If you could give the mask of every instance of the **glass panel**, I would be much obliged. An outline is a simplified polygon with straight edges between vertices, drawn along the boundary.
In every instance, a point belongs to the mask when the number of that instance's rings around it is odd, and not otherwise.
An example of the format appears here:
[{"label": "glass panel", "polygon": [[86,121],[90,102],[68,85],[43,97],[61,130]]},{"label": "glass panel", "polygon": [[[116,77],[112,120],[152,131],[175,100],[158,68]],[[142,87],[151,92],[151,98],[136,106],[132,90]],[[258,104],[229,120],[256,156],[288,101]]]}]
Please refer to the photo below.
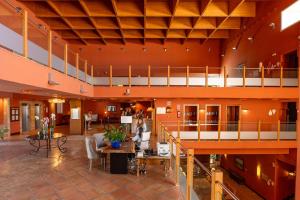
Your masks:
[{"label": "glass panel", "polygon": [[208,85],[210,86],[219,87],[223,87],[224,85],[223,79],[224,80],[223,74],[219,74],[221,73],[221,68],[217,67],[208,67]]},{"label": "glass panel", "polygon": [[265,68],[264,71],[264,77],[267,78],[280,78],[280,68]]},{"label": "glass panel", "polygon": [[94,85],[109,86],[109,66],[105,66],[97,67],[99,66],[95,67],[94,68]]},{"label": "glass panel", "polygon": [[58,37],[53,37],[52,42],[52,68],[64,73],[65,69],[64,68],[64,43],[57,38]]},{"label": "glass panel", "polygon": [[0,20],[0,45],[17,53],[22,55],[23,53],[23,49],[22,22],[22,18],[23,20],[22,14],[20,8],[17,9],[17,8],[11,5],[6,2],[3,2],[0,6],[1,11]]},{"label": "glass panel", "polygon": [[194,170],[193,185],[193,189],[198,197],[202,199],[209,200],[211,195],[211,177],[208,173],[207,171],[211,170],[205,166],[209,166],[209,163],[201,163],[201,167],[198,163],[200,163],[198,159],[197,161],[197,157],[195,154]]},{"label": "glass panel", "polygon": [[132,66],[131,70],[132,75],[131,84],[135,86],[147,86],[148,84],[148,66],[146,65],[143,65],[139,66]]},{"label": "glass panel", "polygon": [[48,65],[48,32],[46,29],[46,27],[40,24],[36,24],[36,23],[29,19],[28,26],[28,57],[33,60],[43,65],[49,66]]},{"label": "glass panel", "polygon": [[167,84],[167,67],[151,66],[151,86],[166,86]]},{"label": "glass panel", "polygon": [[129,67],[127,66],[121,66],[113,65],[112,68],[112,78],[113,76],[112,81],[113,79],[112,84],[114,86],[127,86],[128,84]]},{"label": "glass panel", "polygon": [[[246,78],[261,78],[261,70],[258,68],[246,68],[246,70],[245,74]],[[243,78],[243,75],[242,76]]]},{"label": "glass panel", "polygon": [[84,81],[85,81],[85,60],[84,60],[80,58],[79,59],[79,80]]},{"label": "glass panel", "polygon": [[283,68],[283,78],[298,78],[298,69],[296,68]]},{"label": "glass panel", "polygon": [[187,68],[185,67],[175,67],[171,66],[170,69],[170,85],[175,86],[186,86],[186,76]]},{"label": "glass panel", "polygon": [[189,70],[189,85],[192,86],[205,86],[205,67],[190,67]]},{"label": "glass panel", "polygon": [[76,53],[69,49],[68,50],[68,75],[76,78]]}]

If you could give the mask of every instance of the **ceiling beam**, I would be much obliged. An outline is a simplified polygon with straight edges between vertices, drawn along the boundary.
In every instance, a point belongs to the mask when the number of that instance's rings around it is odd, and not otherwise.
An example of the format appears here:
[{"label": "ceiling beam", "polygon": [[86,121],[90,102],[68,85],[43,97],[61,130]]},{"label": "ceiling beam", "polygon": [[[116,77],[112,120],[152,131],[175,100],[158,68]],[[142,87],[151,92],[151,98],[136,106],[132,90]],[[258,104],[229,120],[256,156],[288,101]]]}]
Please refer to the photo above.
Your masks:
[{"label": "ceiling beam", "polygon": [[121,26],[121,22],[119,17],[118,14],[116,2],[116,0],[111,0],[111,3],[115,14],[115,18],[116,17],[120,32],[122,37],[122,41],[125,46],[126,43],[125,36]]},{"label": "ceiling beam", "polygon": [[179,2],[179,0],[172,0],[171,3],[170,8],[171,6],[172,11],[171,9],[171,17],[169,21],[168,28],[166,32],[165,38],[163,42],[164,45],[167,39],[167,37],[169,33],[171,25],[175,17],[175,15]]},{"label": "ceiling beam", "polygon": [[96,22],[94,20],[91,16],[91,14],[86,4],[83,0],[79,0],[79,2],[81,6],[85,12],[88,16],[90,21],[95,28],[97,33],[100,37],[101,38],[103,43],[106,45],[107,43],[104,38],[102,34],[97,28]]},{"label": "ceiling beam", "polygon": [[147,44],[146,43],[146,12],[147,4],[147,0],[144,0],[143,9],[144,7],[144,19],[143,23],[144,21],[143,26],[144,26],[143,33],[144,36],[143,41],[143,45]]},{"label": "ceiling beam", "polygon": [[[62,14],[55,4],[54,5],[53,1],[49,0],[47,0],[48,5],[56,12],[67,25],[71,28],[72,28],[72,26],[70,22],[65,18],[64,18]],[[79,37],[82,42],[86,45],[89,44],[83,39],[82,39],[79,33],[73,29],[71,30]]]}]

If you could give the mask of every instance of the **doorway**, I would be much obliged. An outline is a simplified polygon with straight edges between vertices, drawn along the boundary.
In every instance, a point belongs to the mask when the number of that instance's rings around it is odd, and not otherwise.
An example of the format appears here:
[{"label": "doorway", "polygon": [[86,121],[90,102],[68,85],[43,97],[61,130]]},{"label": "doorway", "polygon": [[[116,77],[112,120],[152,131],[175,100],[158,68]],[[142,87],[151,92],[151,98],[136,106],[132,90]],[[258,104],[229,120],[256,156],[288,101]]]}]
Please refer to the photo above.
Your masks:
[{"label": "doorway", "polygon": [[238,122],[240,118],[240,106],[227,106],[227,124],[226,122],[227,131],[237,131],[238,129]]},{"label": "doorway", "polygon": [[286,131],[296,131],[297,112],[297,106],[296,102],[286,102],[282,103],[282,109],[281,122],[282,122],[281,126],[281,130]]},{"label": "doorway", "polygon": [[24,132],[29,131],[30,127],[30,110],[29,110],[30,108],[28,104],[27,103],[23,103],[22,106],[22,132]]},{"label": "doorway", "polygon": [[217,131],[218,129],[218,122],[220,119],[220,110],[221,106],[219,105],[206,105],[206,116],[205,120],[206,128],[207,131]]},{"label": "doorway", "polygon": [[189,105],[184,105],[184,123],[187,125],[184,128],[184,130],[189,131],[195,131],[197,130],[198,118],[198,111],[199,105],[197,104],[191,104]]}]

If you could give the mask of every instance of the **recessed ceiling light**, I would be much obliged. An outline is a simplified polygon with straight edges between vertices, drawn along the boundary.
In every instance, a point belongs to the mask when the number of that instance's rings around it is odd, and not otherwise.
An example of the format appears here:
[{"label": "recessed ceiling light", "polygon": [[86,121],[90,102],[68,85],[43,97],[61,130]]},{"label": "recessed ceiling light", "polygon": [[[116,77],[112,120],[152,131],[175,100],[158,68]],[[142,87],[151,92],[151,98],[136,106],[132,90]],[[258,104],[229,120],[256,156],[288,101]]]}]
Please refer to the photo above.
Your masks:
[{"label": "recessed ceiling light", "polygon": [[273,54],[272,52],[272,57],[278,56],[277,55],[277,53],[275,51]]},{"label": "recessed ceiling light", "polygon": [[221,57],[224,57],[225,56],[224,52],[222,55],[221,53]]}]

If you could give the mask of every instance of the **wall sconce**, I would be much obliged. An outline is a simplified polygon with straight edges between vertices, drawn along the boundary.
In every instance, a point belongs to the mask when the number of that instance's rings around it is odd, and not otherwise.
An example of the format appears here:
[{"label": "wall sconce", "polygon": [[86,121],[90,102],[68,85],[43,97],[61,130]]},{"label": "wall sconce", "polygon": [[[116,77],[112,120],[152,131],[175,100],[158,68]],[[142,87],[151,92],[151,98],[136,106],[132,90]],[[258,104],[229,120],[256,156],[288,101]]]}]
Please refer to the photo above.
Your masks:
[{"label": "wall sconce", "polygon": [[261,168],[260,164],[257,165],[256,174],[259,179],[261,176]]},{"label": "wall sconce", "polygon": [[200,108],[199,110],[201,113],[205,112],[205,109],[204,108]]},{"label": "wall sconce", "polygon": [[269,116],[272,116],[276,114],[276,109],[272,108],[274,109],[270,109],[268,113]]},{"label": "wall sconce", "polygon": [[247,113],[248,111],[248,109],[247,108],[243,108],[242,111],[243,113]]}]

